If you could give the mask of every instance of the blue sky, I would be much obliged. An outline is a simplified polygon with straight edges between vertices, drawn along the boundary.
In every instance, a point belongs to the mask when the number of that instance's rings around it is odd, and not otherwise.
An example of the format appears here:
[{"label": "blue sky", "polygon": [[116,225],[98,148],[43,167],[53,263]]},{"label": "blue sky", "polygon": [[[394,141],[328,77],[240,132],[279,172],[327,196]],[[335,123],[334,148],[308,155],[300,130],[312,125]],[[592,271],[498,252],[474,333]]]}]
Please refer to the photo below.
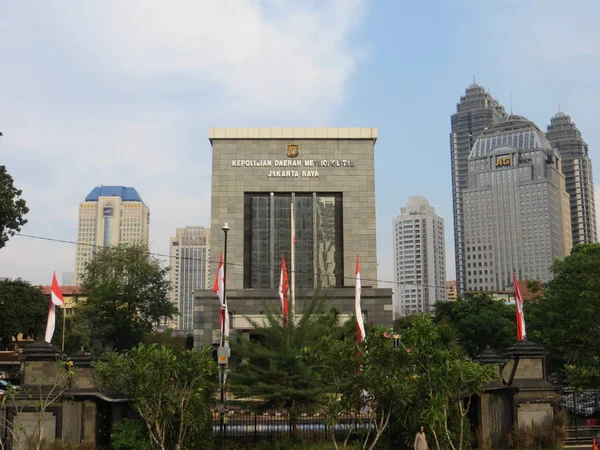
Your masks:
[{"label": "blue sky", "polygon": [[[589,146],[596,174],[600,169],[600,132],[597,126],[600,101],[600,2],[592,0],[569,2],[550,0],[443,0],[427,2],[341,0],[296,2],[280,0],[262,1],[68,1],[56,2],[21,1],[4,3],[0,20],[0,142],[0,164],[7,165],[31,210],[23,233],[75,241],[78,204],[96,184],[122,184],[136,187],[151,209],[151,250],[166,254],[169,238],[176,227],[210,224],[210,146],[206,135],[210,126],[370,126],[380,129],[376,150],[376,171],[379,279],[392,280],[391,222],[410,195],[424,194],[446,220],[448,278],[454,278],[449,143],[450,116],[473,76],[509,109],[511,95],[513,112],[528,117],[544,129],[559,107],[576,122]],[[60,273],[74,270],[75,247],[69,244],[14,237],[0,253],[0,275],[48,285],[53,269]]]}]

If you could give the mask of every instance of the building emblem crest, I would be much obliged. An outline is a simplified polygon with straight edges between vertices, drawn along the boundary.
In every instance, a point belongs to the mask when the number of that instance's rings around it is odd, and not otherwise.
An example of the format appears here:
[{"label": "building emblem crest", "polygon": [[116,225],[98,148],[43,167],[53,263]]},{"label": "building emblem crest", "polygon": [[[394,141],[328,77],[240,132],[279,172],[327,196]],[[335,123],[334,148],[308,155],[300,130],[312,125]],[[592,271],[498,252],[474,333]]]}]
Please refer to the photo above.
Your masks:
[{"label": "building emblem crest", "polygon": [[298,146],[297,144],[288,144],[287,149],[287,157],[291,158],[295,158],[299,155],[299,151]]}]

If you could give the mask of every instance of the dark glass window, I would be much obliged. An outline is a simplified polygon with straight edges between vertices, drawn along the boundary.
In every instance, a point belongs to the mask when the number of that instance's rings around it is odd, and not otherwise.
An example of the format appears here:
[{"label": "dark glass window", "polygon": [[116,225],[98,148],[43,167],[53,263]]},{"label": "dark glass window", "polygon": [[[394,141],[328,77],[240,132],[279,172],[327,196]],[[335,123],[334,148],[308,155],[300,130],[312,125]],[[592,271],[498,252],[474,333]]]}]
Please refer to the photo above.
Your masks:
[{"label": "dark glass window", "polygon": [[342,196],[338,193],[331,194],[303,193],[246,193],[244,215],[244,288],[276,288],[279,282],[281,255],[285,256],[288,271],[291,279],[291,204],[294,203],[294,215],[296,243],[295,248],[295,279],[297,288],[314,288],[339,287],[343,286],[343,267]]},{"label": "dark glass window", "polygon": [[257,196],[251,199],[251,258],[252,262],[251,271],[252,285],[261,286],[267,287],[270,282],[269,272],[270,260],[270,196]]},{"label": "dark glass window", "polygon": [[294,201],[294,211],[296,240],[295,253],[296,286],[302,288],[314,288],[314,273],[315,273],[313,261],[314,239],[313,214],[313,195],[296,194]]}]

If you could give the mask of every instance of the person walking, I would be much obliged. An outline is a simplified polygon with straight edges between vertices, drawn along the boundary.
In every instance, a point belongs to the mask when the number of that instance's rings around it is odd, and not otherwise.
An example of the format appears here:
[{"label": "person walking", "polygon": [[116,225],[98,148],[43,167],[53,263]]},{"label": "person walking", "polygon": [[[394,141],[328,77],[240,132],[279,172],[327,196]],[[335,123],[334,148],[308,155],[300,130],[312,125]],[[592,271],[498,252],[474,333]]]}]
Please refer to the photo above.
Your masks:
[{"label": "person walking", "polygon": [[416,434],[414,444],[414,450],[429,450],[429,449],[424,431],[424,426],[421,426],[419,431]]}]

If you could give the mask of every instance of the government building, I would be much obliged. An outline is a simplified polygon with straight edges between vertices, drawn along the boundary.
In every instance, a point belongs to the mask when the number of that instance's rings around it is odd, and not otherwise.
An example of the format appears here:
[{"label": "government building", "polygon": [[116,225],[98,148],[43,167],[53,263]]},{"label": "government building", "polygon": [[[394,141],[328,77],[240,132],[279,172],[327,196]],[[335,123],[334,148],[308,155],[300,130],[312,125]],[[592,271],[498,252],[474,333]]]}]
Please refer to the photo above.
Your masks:
[{"label": "government building", "polygon": [[[358,254],[361,261],[362,299],[363,316],[366,322],[392,326],[392,289],[377,289],[376,213],[375,204],[374,149],[378,131],[373,128],[215,128],[208,131],[212,149],[211,274],[217,274],[219,253],[224,251],[224,225],[228,224],[226,290],[233,338],[252,334],[251,320],[261,323],[266,307],[279,312],[280,300],[278,295],[281,261],[284,254],[291,283],[292,211],[293,204],[295,236],[295,280],[296,308],[299,313],[315,294],[327,299],[327,308],[337,307],[346,319],[354,314],[355,261]],[[219,300],[211,290],[197,289],[195,293],[194,310],[194,346],[215,344],[219,338]]]}]

